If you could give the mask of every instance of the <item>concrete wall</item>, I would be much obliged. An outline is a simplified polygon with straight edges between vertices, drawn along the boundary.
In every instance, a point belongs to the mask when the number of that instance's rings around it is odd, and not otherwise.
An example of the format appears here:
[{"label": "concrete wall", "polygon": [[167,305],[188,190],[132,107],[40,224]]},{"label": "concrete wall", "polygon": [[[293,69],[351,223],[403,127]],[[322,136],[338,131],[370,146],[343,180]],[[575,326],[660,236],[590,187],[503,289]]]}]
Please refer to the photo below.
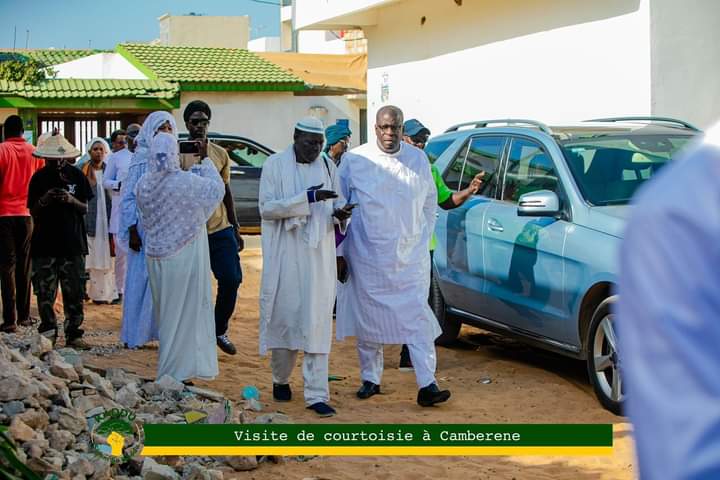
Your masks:
[{"label": "concrete wall", "polygon": [[321,113],[326,110],[328,115],[321,118],[326,125],[334,123],[337,118],[349,118],[351,131],[359,132],[359,106],[340,96],[327,97],[295,96],[289,92],[182,92],[181,97],[181,108],[173,111],[180,131],[186,131],[182,115],[185,107],[191,100],[200,99],[210,104],[212,114],[210,130],[214,132],[244,136],[259,142],[277,151],[285,148],[291,143],[295,123],[301,118],[310,114],[312,107],[321,107],[314,112]]},{"label": "concrete wall", "polygon": [[[378,9],[400,1],[398,0],[295,0],[294,4],[295,12],[295,28],[299,29],[310,28],[324,29],[339,26],[357,25],[355,26],[373,25],[377,20],[376,14]],[[434,0],[433,3],[437,6],[442,0]]]},{"label": "concrete wall", "polygon": [[372,129],[375,111],[385,103],[396,104],[404,110],[407,118],[418,117],[436,134],[454,123],[485,118],[528,117],[550,122],[608,115],[649,114],[651,106],[650,89],[650,41],[649,0],[607,0],[603,2],[579,2],[575,0],[465,0],[460,7],[448,0],[444,8],[438,8],[439,0],[416,0],[390,4],[378,10],[378,25],[364,28],[368,41],[368,127]]},{"label": "concrete wall", "polygon": [[651,0],[652,113],[656,115],[677,117],[691,122],[702,128],[706,128],[720,118],[720,23],[720,3],[716,0]]},{"label": "concrete wall", "polygon": [[164,15],[158,18],[160,25],[160,43],[164,45],[176,45],[206,47],[247,48],[249,37],[250,21],[248,16],[178,16]]}]

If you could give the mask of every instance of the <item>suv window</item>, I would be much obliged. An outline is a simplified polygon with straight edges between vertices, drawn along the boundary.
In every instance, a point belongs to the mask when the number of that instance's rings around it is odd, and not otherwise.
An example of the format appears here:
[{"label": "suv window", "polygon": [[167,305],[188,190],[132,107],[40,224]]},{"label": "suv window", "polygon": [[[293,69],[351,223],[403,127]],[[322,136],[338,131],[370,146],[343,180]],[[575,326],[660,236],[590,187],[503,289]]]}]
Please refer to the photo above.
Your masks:
[{"label": "suv window", "polygon": [[240,141],[232,140],[217,140],[215,142],[224,148],[227,152],[231,160],[241,167],[250,167],[261,168],[265,161],[269,155],[249,144]]},{"label": "suv window", "polygon": [[431,164],[435,162],[454,141],[454,139],[449,139],[445,140],[430,140],[426,146],[424,150]]},{"label": "suv window", "polygon": [[528,139],[516,138],[512,140],[505,177],[502,199],[506,201],[517,203],[521,195],[540,190],[548,190],[558,193],[558,179],[554,165],[551,158],[540,144]]},{"label": "suv window", "polygon": [[500,160],[505,142],[505,137],[474,137],[458,152],[443,178],[450,189],[458,191],[467,188],[474,176],[481,171],[485,172],[482,185],[477,194],[494,197],[498,184],[497,173],[499,169]]},{"label": "suv window", "polygon": [[495,197],[498,187],[499,181],[498,176],[501,156],[506,139],[503,137],[476,137],[471,140],[470,147],[468,152],[462,177],[461,189],[467,188],[474,177],[476,175],[482,171],[485,173],[481,187],[477,194],[489,197]]}]

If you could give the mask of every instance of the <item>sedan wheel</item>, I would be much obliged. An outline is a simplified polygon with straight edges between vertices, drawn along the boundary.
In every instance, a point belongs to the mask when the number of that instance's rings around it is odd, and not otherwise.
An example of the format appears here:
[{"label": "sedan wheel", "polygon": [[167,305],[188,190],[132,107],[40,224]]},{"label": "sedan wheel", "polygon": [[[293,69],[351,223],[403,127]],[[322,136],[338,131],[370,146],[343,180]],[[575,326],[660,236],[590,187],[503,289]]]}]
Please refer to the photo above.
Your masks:
[{"label": "sedan wheel", "polygon": [[588,358],[587,363],[589,376],[597,397],[604,407],[616,414],[620,414],[624,395],[619,357],[617,351],[617,337],[615,331],[615,315],[610,311],[614,299],[607,299],[596,310],[591,323],[588,334]]}]

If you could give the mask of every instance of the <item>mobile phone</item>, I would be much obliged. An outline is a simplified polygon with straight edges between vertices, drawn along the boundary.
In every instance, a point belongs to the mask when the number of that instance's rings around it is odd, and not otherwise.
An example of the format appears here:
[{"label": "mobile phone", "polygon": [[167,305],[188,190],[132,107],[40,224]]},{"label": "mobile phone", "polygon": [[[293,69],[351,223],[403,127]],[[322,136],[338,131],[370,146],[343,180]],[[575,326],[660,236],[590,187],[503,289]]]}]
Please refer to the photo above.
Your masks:
[{"label": "mobile phone", "polygon": [[197,141],[191,140],[182,140],[178,142],[179,146],[179,154],[200,154],[200,145]]},{"label": "mobile phone", "polygon": [[345,206],[346,210],[348,208],[351,210],[355,208],[358,204],[359,203],[347,203]]}]

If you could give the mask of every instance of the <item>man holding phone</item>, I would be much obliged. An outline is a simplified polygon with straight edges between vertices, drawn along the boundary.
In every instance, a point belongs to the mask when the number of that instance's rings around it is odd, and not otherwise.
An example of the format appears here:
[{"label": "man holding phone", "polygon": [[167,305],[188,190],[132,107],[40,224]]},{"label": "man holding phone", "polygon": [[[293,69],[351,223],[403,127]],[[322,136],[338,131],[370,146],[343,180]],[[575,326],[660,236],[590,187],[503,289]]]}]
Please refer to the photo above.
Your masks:
[{"label": "man holding phone", "polygon": [[335,411],[329,404],[328,361],[332,337],[332,314],[336,284],[336,252],[334,226],[339,225],[343,231],[346,222],[350,217],[353,206],[345,206],[345,201],[339,193],[339,180],[334,163],[321,155],[324,142],[324,130],[321,120],[307,116],[296,124],[293,145],[284,151],[270,156],[264,164],[260,180],[259,205],[262,221],[263,267],[260,300],[260,354],[265,355],[269,349],[272,356],[273,398],[277,401],[290,401],[292,397],[289,381],[299,350],[304,351],[303,362],[304,396],[307,408],[324,417],[335,415]]},{"label": "man holding phone", "polygon": [[33,155],[45,159],[45,166],[34,174],[30,182],[27,203],[35,224],[31,242],[32,270],[32,279],[41,320],[38,331],[49,338],[54,344],[57,337],[57,321],[53,307],[59,282],[62,289],[65,319],[64,326],[66,346],[81,349],[89,348],[82,338],[84,331],[80,328],[84,320],[83,306],[85,278],[85,256],[88,252],[87,237],[84,216],[87,211],[87,203],[93,196],[89,181],[81,171],[67,163],[66,158],[76,158],[81,152],[59,134],[49,138],[36,149]]},{"label": "man holding phone", "polygon": [[234,311],[238,289],[242,281],[242,272],[238,253],[244,246],[240,233],[235,211],[232,194],[229,187],[230,177],[230,159],[225,149],[209,141],[207,135],[211,117],[211,110],[207,103],[196,99],[186,106],[183,116],[190,142],[180,142],[180,157],[182,168],[187,171],[207,157],[214,163],[225,184],[225,194],[223,200],[207,222],[207,228],[212,272],[217,281],[217,293],[215,307],[215,320],[217,345],[225,354],[236,355],[237,349],[227,335],[229,321]]}]

